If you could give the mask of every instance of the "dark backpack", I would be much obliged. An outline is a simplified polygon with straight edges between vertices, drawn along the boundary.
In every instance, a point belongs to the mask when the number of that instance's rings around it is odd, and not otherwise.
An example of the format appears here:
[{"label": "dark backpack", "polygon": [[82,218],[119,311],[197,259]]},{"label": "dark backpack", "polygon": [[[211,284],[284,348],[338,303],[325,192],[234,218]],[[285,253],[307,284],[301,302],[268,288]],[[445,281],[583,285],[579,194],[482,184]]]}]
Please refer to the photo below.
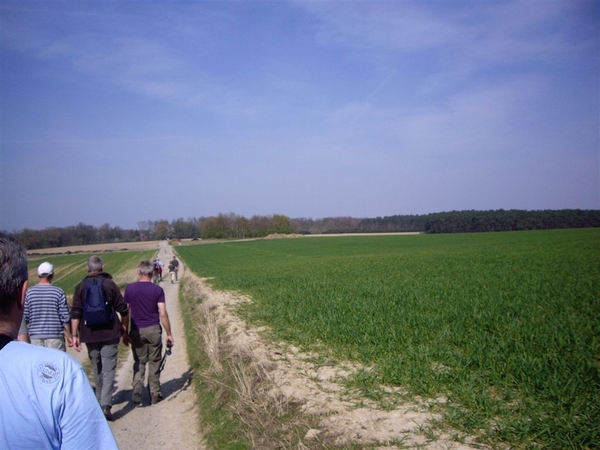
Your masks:
[{"label": "dark backpack", "polygon": [[83,305],[83,314],[84,324],[87,326],[96,326],[112,324],[113,322],[113,312],[106,298],[106,295],[102,286],[104,278],[89,280],[91,279],[86,278],[84,279],[85,287],[85,293]]}]

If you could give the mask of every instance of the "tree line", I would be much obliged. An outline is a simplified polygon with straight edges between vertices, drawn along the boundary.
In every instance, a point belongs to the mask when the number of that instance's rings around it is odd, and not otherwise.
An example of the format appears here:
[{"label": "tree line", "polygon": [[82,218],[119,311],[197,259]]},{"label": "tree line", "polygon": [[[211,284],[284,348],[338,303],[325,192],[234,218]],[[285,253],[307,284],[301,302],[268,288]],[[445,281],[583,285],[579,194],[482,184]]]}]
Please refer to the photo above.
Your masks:
[{"label": "tree line", "polygon": [[577,209],[528,211],[524,210],[499,210],[486,211],[456,211],[417,215],[400,215],[372,218],[335,217],[318,219],[300,218],[293,219],[283,215],[245,217],[231,213],[214,216],[173,220],[139,221],[137,229],[125,229],[104,224],[99,227],[83,224],[63,228],[53,227],[40,230],[25,229],[8,234],[20,240],[27,249],[34,249],[94,244],[171,239],[238,239],[263,237],[273,234],[293,234],[364,233],[401,232],[452,233],[532,230],[569,228],[600,227],[600,210],[583,210]]},{"label": "tree line", "polygon": [[533,211],[521,210],[502,210],[476,211],[456,211],[435,213],[419,216],[394,216],[372,219],[364,219],[359,226],[360,231],[418,231],[428,233],[454,233],[533,230],[574,228],[600,227],[600,210],[585,210],[575,209],[553,210],[537,210]]}]

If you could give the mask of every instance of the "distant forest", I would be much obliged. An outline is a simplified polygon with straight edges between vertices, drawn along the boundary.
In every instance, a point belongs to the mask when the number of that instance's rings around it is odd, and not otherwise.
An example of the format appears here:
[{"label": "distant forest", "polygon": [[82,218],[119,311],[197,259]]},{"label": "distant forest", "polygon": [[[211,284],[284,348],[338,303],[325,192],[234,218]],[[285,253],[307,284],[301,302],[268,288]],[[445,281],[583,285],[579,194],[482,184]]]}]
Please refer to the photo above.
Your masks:
[{"label": "distant forest", "polygon": [[433,233],[458,233],[600,227],[600,210],[581,210],[577,209],[528,211],[524,210],[499,210],[486,211],[456,211],[417,215],[399,215],[364,219],[345,217],[314,219],[292,219],[283,215],[243,217],[232,213],[208,217],[195,218],[138,222],[138,229],[124,229],[107,224],[97,227],[80,223],[75,226],[60,228],[54,227],[41,230],[24,229],[18,232],[4,233],[14,236],[29,249],[150,240],[175,239],[237,239],[263,237],[272,234],[311,234],[414,232]]}]

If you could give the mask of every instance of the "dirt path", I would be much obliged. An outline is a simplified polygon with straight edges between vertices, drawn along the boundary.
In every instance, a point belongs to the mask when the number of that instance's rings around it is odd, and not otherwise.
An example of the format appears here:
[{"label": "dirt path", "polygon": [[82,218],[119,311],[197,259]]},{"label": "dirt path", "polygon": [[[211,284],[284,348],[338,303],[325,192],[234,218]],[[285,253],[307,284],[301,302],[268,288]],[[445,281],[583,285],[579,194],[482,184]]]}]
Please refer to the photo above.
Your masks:
[{"label": "dirt path", "polygon": [[[200,450],[205,448],[198,430],[198,418],[195,393],[191,384],[192,374],[188,363],[186,345],[178,299],[178,283],[172,284],[166,275],[161,285],[165,292],[166,303],[175,342],[171,356],[167,356],[167,361],[161,376],[162,392],[164,399],[161,403],[150,406],[149,394],[145,391],[143,400],[145,406],[134,408],[131,402],[131,389],[133,358],[129,351],[128,358],[117,372],[115,393],[113,399],[113,411],[114,420],[110,425],[120,449],[125,450],[157,449]],[[159,257],[164,264],[173,258],[172,248],[164,240],[159,246]],[[180,264],[179,277],[183,275],[184,267]],[[79,360],[86,352],[82,351],[78,356]]]},{"label": "dirt path", "polygon": [[[117,390],[114,397],[113,413],[115,420],[110,425],[121,450],[134,450],[155,448],[179,450],[204,449],[197,427],[196,397],[191,383],[192,375],[187,358],[187,352],[178,299],[179,283],[172,284],[166,275],[161,285],[165,292],[165,298],[175,344],[171,356],[167,357],[166,363],[161,375],[162,392],[164,399],[161,403],[150,406],[150,399],[147,392],[144,393],[144,407],[134,408],[131,402],[131,388],[133,357],[130,353],[127,361],[117,373]],[[159,251],[160,260],[164,263],[173,259],[173,251],[166,241],[161,241]],[[183,275],[184,267],[179,265],[179,277]]]}]

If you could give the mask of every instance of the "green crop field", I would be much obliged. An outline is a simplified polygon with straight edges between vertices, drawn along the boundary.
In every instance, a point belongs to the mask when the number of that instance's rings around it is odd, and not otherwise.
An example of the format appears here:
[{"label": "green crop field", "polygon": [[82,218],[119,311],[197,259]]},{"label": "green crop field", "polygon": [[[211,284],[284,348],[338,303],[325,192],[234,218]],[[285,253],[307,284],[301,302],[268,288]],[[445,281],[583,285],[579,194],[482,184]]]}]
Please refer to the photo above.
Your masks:
[{"label": "green crop field", "polygon": [[[73,295],[76,284],[80,282],[88,273],[86,270],[86,263],[91,254],[73,254],[69,255],[57,255],[28,257],[29,279],[29,285],[37,284],[38,280],[37,272],[37,268],[41,262],[47,261],[53,264],[55,273],[53,284],[62,288],[69,297]],[[105,271],[112,275],[117,285],[122,289],[126,284],[137,280],[136,271],[139,262],[145,259],[151,259],[156,253],[155,249],[146,251],[106,252],[97,254],[102,258],[105,267]]]},{"label": "green crop field", "polygon": [[400,386],[413,396],[447,399],[437,406],[444,415],[444,425],[478,437],[480,441],[492,445],[500,443],[518,448],[600,448],[600,229],[411,236],[327,237],[252,241],[180,247],[176,250],[193,271],[203,277],[210,277],[215,288],[245,292],[255,301],[239,311],[255,324],[267,324],[277,338],[363,364],[371,369],[359,373],[350,381],[368,396],[390,407],[390,399],[379,386],[388,385]]}]

